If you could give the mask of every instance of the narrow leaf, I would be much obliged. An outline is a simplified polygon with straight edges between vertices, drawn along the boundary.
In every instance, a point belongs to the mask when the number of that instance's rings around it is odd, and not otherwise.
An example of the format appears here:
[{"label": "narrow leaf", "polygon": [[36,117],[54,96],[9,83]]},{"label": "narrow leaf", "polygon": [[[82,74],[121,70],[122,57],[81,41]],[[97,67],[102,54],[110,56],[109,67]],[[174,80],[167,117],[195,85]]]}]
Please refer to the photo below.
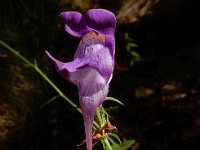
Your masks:
[{"label": "narrow leaf", "polygon": [[61,96],[59,95],[53,97],[52,98],[44,103],[40,106],[40,109],[47,105],[59,97]]},{"label": "narrow leaf", "polygon": [[135,142],[135,140],[126,140],[122,142],[120,146],[119,150],[126,150],[132,146]]},{"label": "narrow leaf", "polygon": [[108,97],[104,100],[108,100],[116,102],[123,106],[125,105],[117,99],[112,97]]},{"label": "narrow leaf", "polygon": [[120,144],[121,142],[121,141],[119,137],[117,137],[119,136],[113,133],[108,133],[107,136],[115,138]]}]

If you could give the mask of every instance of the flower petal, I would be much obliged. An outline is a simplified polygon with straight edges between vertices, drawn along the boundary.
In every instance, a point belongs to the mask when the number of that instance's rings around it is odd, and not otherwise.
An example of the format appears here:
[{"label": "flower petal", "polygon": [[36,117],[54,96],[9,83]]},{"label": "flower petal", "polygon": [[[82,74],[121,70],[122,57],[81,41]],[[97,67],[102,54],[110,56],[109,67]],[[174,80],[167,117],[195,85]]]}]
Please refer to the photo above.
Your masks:
[{"label": "flower petal", "polygon": [[86,138],[87,146],[87,150],[92,150],[92,130],[93,122],[95,114],[95,112],[98,106],[100,106],[105,99],[107,95],[108,91],[108,87],[107,85],[103,87],[99,91],[92,96],[88,97],[82,97],[80,100],[81,107],[83,114],[84,123],[85,129]]},{"label": "flower petal", "polygon": [[107,10],[103,9],[90,9],[84,16],[85,21],[88,27],[97,31],[99,32],[97,33],[101,33],[107,35],[114,35],[115,30],[116,26],[116,19],[115,15],[111,12]]},{"label": "flower petal", "polygon": [[83,37],[77,49],[74,59],[79,59],[83,61],[84,61],[84,63],[91,67],[92,67],[98,71],[104,78],[107,82],[108,82],[112,74],[114,67],[114,62],[112,57],[108,48],[104,46],[104,42],[106,42],[101,39],[102,38],[100,34],[96,35],[95,33],[91,33]]},{"label": "flower petal", "polygon": [[[48,51],[45,51],[47,55],[50,59],[55,65],[56,69],[58,72],[64,79],[69,81],[75,84],[78,83],[76,82],[82,79],[80,78],[79,80],[78,74],[72,74],[80,69],[77,68],[80,68],[86,65],[84,61],[82,61],[79,59],[75,59],[74,61],[65,63],[61,62],[53,57]],[[84,72],[83,74],[79,74],[83,77],[84,76]]]},{"label": "flower petal", "polygon": [[76,37],[80,37],[79,38],[86,34],[88,31],[89,33],[89,31],[86,24],[84,19],[82,15],[78,12],[72,11],[68,11],[70,12],[63,12],[58,15],[63,19],[63,20],[65,24],[65,30],[72,35]]},{"label": "flower petal", "polygon": [[107,36],[106,38],[105,45],[110,51],[111,57],[112,55],[113,62],[114,62],[115,48],[115,37],[113,36]]},{"label": "flower petal", "polygon": [[50,61],[51,59],[53,63],[54,61],[55,66],[57,71],[61,70],[64,64],[65,63],[61,62],[53,57],[48,51],[45,51],[45,52],[50,59]]},{"label": "flower petal", "polygon": [[65,63],[63,63],[59,61],[53,57],[46,51],[46,53],[48,56],[54,63],[59,74],[65,79],[77,85],[79,92],[79,98],[83,114],[85,130],[87,144],[87,148],[88,150],[92,150],[92,129],[95,112],[97,107],[101,105],[105,99],[108,93],[108,90],[109,86],[105,79],[103,77],[97,70],[92,67],[88,66],[84,63],[86,61],[80,61],[78,58],[71,62]]},{"label": "flower petal", "polygon": [[[108,84],[106,84],[104,79],[99,73],[99,72],[94,69],[90,67],[87,67],[83,69],[74,73],[75,74],[79,74],[75,76],[77,77],[78,76],[79,82],[78,86],[79,92],[79,96],[81,107],[83,114],[85,129],[86,138],[87,144],[87,150],[92,150],[92,129],[95,112],[97,107],[101,105],[105,99],[108,93]],[[84,76],[81,75],[85,74],[84,75]]]}]

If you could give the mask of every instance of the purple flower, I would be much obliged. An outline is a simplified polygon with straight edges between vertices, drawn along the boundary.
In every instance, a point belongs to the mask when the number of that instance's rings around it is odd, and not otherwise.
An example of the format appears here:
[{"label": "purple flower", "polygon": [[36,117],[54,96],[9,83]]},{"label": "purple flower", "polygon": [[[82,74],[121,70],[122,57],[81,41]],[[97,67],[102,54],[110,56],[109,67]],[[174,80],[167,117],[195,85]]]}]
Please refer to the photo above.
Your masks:
[{"label": "purple flower", "polygon": [[46,52],[49,57],[54,63],[59,74],[65,79],[75,84],[78,88],[79,96],[79,100],[83,114],[87,146],[87,150],[92,150],[92,128],[95,112],[97,107],[100,106],[107,96],[109,87],[109,83],[112,77],[114,66],[115,42],[114,34],[116,25],[116,20],[115,15],[111,12],[107,10],[103,9],[91,9],[83,15],[78,12],[71,11],[61,13],[60,16],[63,20],[65,24],[65,30],[70,34],[81,39],[75,54],[73,61],[64,63],[65,62],[61,62],[53,57],[47,52]]}]

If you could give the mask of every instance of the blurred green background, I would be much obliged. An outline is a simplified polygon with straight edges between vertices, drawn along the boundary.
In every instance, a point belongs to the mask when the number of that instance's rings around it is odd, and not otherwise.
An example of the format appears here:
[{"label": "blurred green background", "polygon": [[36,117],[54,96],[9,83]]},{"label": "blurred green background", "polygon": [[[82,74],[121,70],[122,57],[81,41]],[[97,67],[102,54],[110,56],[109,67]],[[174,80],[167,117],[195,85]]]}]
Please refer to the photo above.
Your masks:
[{"label": "blurred green background", "polygon": [[[91,8],[105,8],[115,13],[118,21],[116,33],[116,58],[114,76],[110,86],[110,91],[109,96],[115,97],[122,101],[125,106],[123,107],[111,102],[107,102],[103,105],[108,108],[108,112],[111,116],[111,123],[119,128],[118,134],[122,140],[127,139],[135,139],[136,143],[129,149],[134,150],[196,150],[200,149],[200,73],[200,25],[199,21],[200,9],[200,2],[196,0],[78,0],[2,0],[0,4],[0,40],[2,40],[17,50],[32,62],[36,60],[38,65],[61,90],[77,104],[78,102],[77,90],[75,86],[63,80],[56,72],[53,65],[48,59],[44,53],[45,50],[50,51],[52,55],[64,61],[70,61],[73,57],[74,53],[79,42],[79,39],[74,38],[64,31],[64,25],[57,15],[63,11],[78,11],[83,13]],[[57,98],[56,100],[41,108],[40,106],[58,94],[33,69],[11,53],[7,49],[0,45],[0,150],[74,150],[79,143],[84,139],[84,132],[83,121],[81,115],[65,101],[61,98]],[[95,149],[102,149],[100,145],[96,145]]]}]

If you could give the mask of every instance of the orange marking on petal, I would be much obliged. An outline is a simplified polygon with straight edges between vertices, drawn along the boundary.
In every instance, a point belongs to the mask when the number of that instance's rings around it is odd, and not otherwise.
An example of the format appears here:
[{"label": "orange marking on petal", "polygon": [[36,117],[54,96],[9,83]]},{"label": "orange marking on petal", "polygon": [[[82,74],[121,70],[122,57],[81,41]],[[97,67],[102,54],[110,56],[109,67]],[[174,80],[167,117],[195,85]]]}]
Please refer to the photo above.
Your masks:
[{"label": "orange marking on petal", "polygon": [[85,34],[83,38],[84,39],[86,39],[94,41],[99,40],[103,42],[105,42],[106,36],[100,33],[90,32],[86,34]]}]

